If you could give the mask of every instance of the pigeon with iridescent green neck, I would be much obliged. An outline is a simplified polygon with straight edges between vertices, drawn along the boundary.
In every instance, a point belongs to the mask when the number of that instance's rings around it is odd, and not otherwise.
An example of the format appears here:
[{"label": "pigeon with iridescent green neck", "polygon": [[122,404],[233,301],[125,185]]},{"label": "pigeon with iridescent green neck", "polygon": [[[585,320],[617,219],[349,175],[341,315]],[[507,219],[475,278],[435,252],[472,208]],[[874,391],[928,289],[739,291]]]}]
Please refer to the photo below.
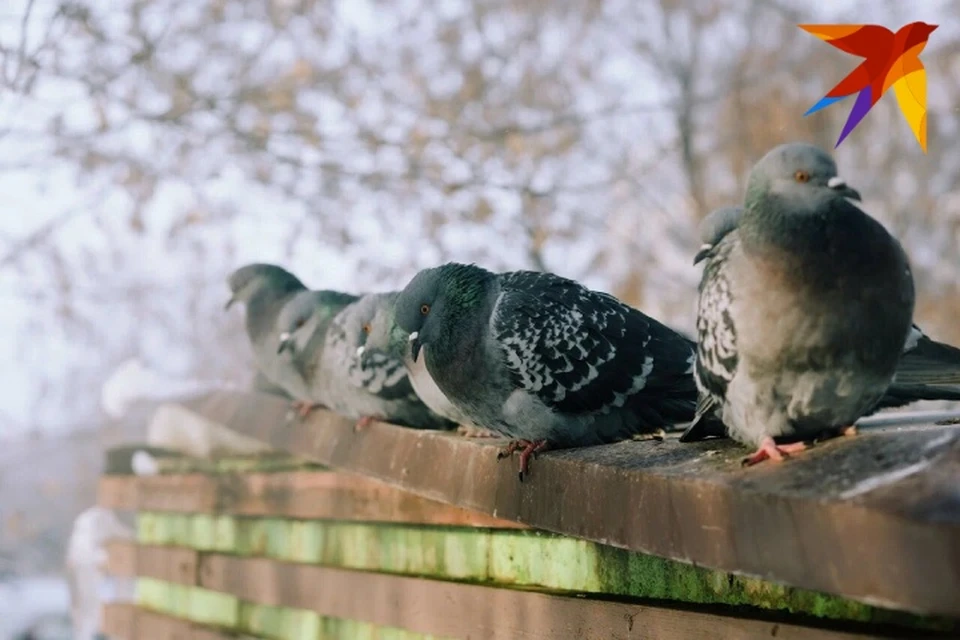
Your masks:
[{"label": "pigeon with iridescent green neck", "polygon": [[396,322],[407,335],[414,362],[423,359],[428,372],[446,398],[473,423],[515,440],[501,453],[507,455],[519,449],[521,480],[526,472],[530,456],[549,447],[558,448],[589,446],[622,440],[691,420],[698,392],[691,376],[695,349],[692,341],[609,295],[587,289],[576,282],[548,273],[524,271],[496,274],[474,265],[452,263],[419,272],[403,291],[396,302]]}]

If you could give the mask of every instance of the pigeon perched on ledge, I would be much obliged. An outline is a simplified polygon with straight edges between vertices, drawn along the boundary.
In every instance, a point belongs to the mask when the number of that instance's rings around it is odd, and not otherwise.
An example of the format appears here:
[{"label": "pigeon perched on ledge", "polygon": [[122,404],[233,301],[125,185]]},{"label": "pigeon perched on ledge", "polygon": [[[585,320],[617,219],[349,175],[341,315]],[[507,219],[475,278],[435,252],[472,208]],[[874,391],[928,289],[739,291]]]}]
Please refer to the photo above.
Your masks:
[{"label": "pigeon perched on ledge", "polygon": [[[690,430],[717,410],[731,438],[759,448],[746,462],[753,463],[803,449],[803,440],[848,427],[879,404],[892,381],[911,326],[914,304],[914,287],[908,259],[897,241],[876,221],[848,200],[861,198],[838,176],[833,159],[819,148],[805,144],[787,144],[770,151],[750,173],[744,213],[708,254],[700,287],[696,378],[703,395],[698,405],[698,418]],[[779,445],[773,438],[797,441]]]},{"label": "pigeon perched on ledge", "polygon": [[[303,310],[285,309],[280,325],[284,331],[276,348],[282,353],[290,351],[304,375],[308,400],[321,404],[342,415],[357,420],[357,427],[361,428],[374,418],[416,428],[433,429],[451,428],[453,424],[432,412],[420,401],[411,385],[402,360],[382,354],[361,363],[366,338],[378,313],[396,297],[396,292],[365,295],[332,313],[330,307],[321,303]],[[305,314],[309,318],[304,322],[299,321]]]},{"label": "pigeon perched on ledge", "polygon": [[[960,349],[931,339],[914,323],[905,341],[894,381],[876,406],[863,415],[869,415],[883,409],[900,407],[921,400],[937,400],[960,401]],[[731,207],[717,209],[706,216],[700,224],[700,237],[702,244],[695,259],[695,264],[709,256],[716,245],[729,233],[735,229],[743,211],[743,207]],[[722,422],[705,418],[716,414],[720,406],[708,397],[702,398],[698,413],[698,417],[681,437],[682,442],[697,441],[707,437],[721,437],[726,434]]]},{"label": "pigeon perched on ledge", "polygon": [[246,305],[246,330],[252,346],[258,370],[268,382],[280,387],[295,399],[294,405],[303,416],[316,405],[304,400],[308,395],[307,386],[297,364],[276,351],[281,332],[280,317],[285,307],[289,307],[286,327],[304,323],[314,309],[319,307],[327,310],[331,316],[358,297],[353,295],[334,291],[311,291],[295,276],[279,266],[263,263],[254,263],[239,268],[230,275],[228,281],[232,295],[226,305],[228,309],[237,301]]},{"label": "pigeon perched on ledge", "polygon": [[444,395],[475,424],[517,440],[500,453],[505,456],[521,448],[520,471],[522,479],[531,455],[548,447],[561,448],[596,445],[625,439],[692,419],[698,392],[691,374],[695,356],[693,343],[669,328],[607,294],[592,291],[571,280],[548,273],[523,271],[495,274],[475,265],[451,263],[417,273],[396,302],[396,323],[408,334],[413,360],[421,359]]}]

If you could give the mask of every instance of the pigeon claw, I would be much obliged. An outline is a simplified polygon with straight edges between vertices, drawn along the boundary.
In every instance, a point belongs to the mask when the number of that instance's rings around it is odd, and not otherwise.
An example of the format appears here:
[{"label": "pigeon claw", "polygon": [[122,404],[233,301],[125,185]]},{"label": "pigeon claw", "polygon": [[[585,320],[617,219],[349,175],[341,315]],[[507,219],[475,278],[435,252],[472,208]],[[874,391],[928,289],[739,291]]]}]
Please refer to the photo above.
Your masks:
[{"label": "pigeon claw", "polygon": [[803,442],[797,442],[779,445],[775,443],[772,437],[767,436],[762,441],[756,452],[742,461],[742,466],[752,466],[765,460],[770,460],[776,462],[782,462],[785,457],[789,457],[791,454],[798,453],[806,449],[806,444]]},{"label": "pigeon claw", "polygon": [[292,408],[300,419],[304,419],[314,410],[323,406],[322,404],[306,401],[295,400],[292,404]]},{"label": "pigeon claw", "polygon": [[511,442],[498,453],[497,459],[499,460],[510,456],[516,451],[520,451],[519,479],[521,483],[525,475],[529,475],[529,464],[531,457],[536,457],[536,454],[549,448],[549,444],[547,440],[516,440]]},{"label": "pigeon claw", "polygon": [[362,431],[368,427],[376,418],[373,416],[362,416],[356,423],[354,427],[354,432],[358,433]]},{"label": "pigeon claw", "polygon": [[656,441],[660,442],[664,441],[666,437],[665,429],[659,428],[652,432],[633,435],[631,439],[635,441]]},{"label": "pigeon claw", "polygon": [[840,430],[840,434],[845,437],[851,437],[857,435],[857,425],[850,425],[845,427]]}]

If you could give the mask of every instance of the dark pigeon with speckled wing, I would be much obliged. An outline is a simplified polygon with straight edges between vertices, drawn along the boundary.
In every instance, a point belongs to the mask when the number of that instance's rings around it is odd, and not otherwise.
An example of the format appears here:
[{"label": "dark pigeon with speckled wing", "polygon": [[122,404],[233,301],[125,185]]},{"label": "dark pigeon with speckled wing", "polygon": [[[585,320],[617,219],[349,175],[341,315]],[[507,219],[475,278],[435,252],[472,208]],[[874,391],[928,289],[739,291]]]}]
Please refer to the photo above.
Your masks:
[{"label": "dark pigeon with speckled wing", "polygon": [[548,273],[524,271],[495,274],[475,265],[452,263],[420,272],[403,291],[396,305],[396,322],[410,335],[414,357],[423,357],[430,374],[446,397],[475,424],[526,443],[542,443],[557,448],[595,445],[628,438],[691,420],[697,392],[691,373],[694,360],[694,344],[676,332],[605,293],[589,290],[577,282]]}]

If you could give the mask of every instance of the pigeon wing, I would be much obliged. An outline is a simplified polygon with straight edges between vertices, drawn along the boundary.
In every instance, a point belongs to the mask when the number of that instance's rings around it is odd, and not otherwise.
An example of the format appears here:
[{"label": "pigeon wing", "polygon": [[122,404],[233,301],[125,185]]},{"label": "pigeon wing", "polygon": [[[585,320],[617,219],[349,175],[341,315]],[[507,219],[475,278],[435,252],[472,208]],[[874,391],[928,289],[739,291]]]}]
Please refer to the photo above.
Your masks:
[{"label": "pigeon wing", "polygon": [[493,335],[502,352],[511,379],[516,387],[534,395],[553,410],[573,414],[585,414],[622,406],[631,398],[642,395],[654,402],[677,403],[692,415],[696,391],[690,372],[693,360],[693,342],[608,294],[592,291],[573,281],[552,274],[522,271],[500,275],[501,291],[492,322]]}]

